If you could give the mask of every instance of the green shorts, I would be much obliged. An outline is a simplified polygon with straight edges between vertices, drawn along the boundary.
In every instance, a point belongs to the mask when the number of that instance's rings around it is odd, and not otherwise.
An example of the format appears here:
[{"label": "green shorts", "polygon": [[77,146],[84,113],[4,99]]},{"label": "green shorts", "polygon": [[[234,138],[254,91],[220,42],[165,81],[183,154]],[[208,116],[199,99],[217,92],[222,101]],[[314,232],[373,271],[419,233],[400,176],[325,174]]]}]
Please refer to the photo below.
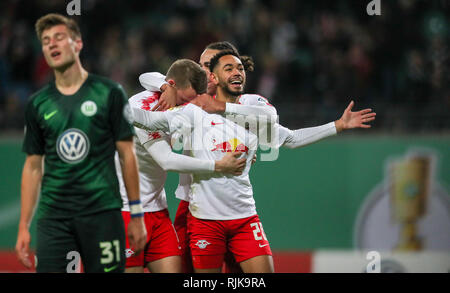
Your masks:
[{"label": "green shorts", "polygon": [[80,257],[82,263],[84,272],[88,273],[113,272],[117,273],[124,272],[125,266],[125,232],[124,225],[120,210],[110,210],[98,213],[66,220],[56,219],[39,219],[37,222],[37,246],[36,251],[37,263],[36,270],[38,273],[43,272],[74,272],[79,271]]}]

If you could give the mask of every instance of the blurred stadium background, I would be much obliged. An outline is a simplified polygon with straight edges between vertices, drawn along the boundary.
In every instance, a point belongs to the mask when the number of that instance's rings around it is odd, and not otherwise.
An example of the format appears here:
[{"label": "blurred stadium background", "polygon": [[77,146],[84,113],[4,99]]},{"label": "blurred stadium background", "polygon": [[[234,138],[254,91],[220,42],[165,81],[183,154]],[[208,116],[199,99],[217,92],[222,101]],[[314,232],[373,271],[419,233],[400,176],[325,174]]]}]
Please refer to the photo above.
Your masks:
[{"label": "blurred stadium background", "polygon": [[[281,124],[292,129],[320,125],[339,118],[349,101],[354,99],[358,108],[372,107],[378,116],[371,130],[349,132],[302,149],[281,151],[277,161],[256,163],[251,173],[258,210],[274,252],[276,272],[364,272],[371,261],[367,251],[378,251],[381,255],[381,271],[430,272],[450,272],[450,95],[449,52],[450,30],[450,0],[381,0],[381,16],[369,16],[365,10],[370,0],[318,1],[194,0],[138,1],[81,0],[81,16],[75,17],[81,26],[84,43],[81,60],[88,71],[107,76],[121,83],[130,95],[142,90],[137,79],[142,72],[153,71],[165,72],[177,58],[189,58],[197,61],[204,47],[210,42],[228,40],[237,46],[241,54],[253,56],[256,64],[255,72],[248,75],[247,92],[262,94],[277,108]],[[46,0],[2,0],[0,7],[0,272],[24,271],[13,254],[20,211],[20,175],[25,156],[21,151],[24,106],[30,94],[52,79],[52,73],[45,63],[34,30],[35,19],[49,12],[66,13],[66,6],[70,1]],[[169,174],[168,194],[173,194],[178,179],[176,174]],[[173,219],[178,201],[169,195],[170,211]]]}]

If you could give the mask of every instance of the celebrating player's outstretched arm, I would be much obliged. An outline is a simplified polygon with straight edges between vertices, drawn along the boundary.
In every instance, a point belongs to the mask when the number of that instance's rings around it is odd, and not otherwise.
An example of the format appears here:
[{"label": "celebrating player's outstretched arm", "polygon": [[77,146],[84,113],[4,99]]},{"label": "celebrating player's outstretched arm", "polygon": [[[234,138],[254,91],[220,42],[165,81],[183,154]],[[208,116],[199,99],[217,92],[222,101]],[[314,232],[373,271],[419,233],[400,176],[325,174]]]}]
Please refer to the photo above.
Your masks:
[{"label": "celebrating player's outstretched arm", "polygon": [[354,105],[354,101],[351,101],[345,110],[341,118],[335,122],[337,132],[347,129],[360,128],[370,128],[371,126],[365,123],[375,120],[376,113],[372,112],[372,109],[366,109],[355,112],[351,111]]}]

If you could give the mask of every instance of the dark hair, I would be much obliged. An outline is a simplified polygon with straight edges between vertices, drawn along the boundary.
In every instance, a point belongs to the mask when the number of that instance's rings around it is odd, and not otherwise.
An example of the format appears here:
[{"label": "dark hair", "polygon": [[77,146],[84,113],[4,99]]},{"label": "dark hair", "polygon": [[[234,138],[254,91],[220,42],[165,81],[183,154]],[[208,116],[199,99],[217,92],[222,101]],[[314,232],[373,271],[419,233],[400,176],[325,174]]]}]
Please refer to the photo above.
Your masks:
[{"label": "dark hair", "polygon": [[57,25],[65,25],[68,29],[70,33],[72,38],[76,39],[77,38],[81,38],[81,34],[80,29],[78,25],[74,20],[60,14],[52,13],[46,15],[39,18],[36,22],[35,27],[37,36],[40,42],[42,35],[43,31],[51,28]]},{"label": "dark hair", "polygon": [[211,43],[204,49],[220,50],[218,51],[230,50],[234,51],[236,54],[240,54],[239,53],[236,47],[229,42],[227,41],[223,41],[221,42],[217,42]]},{"label": "dark hair", "polygon": [[[220,41],[222,42],[218,42],[210,43],[205,49],[217,50],[222,51],[229,50],[234,52],[239,56],[239,53],[237,49],[234,45],[227,41]],[[245,56],[238,57],[240,58],[245,70],[251,72],[254,70],[254,62],[252,58],[252,57],[243,55]]]},{"label": "dark hair", "polygon": [[232,55],[236,57],[242,62],[241,58],[235,51],[231,50],[223,50],[225,51],[221,51],[211,58],[209,66],[210,72],[213,72],[214,68],[218,65],[219,61],[220,58],[227,55]]},{"label": "dark hair", "polygon": [[206,72],[195,62],[191,60],[187,59],[179,59],[172,64],[168,70],[166,75],[166,79],[172,79],[175,81],[177,88],[184,89],[190,86],[199,94],[205,93],[207,88],[207,79]]}]

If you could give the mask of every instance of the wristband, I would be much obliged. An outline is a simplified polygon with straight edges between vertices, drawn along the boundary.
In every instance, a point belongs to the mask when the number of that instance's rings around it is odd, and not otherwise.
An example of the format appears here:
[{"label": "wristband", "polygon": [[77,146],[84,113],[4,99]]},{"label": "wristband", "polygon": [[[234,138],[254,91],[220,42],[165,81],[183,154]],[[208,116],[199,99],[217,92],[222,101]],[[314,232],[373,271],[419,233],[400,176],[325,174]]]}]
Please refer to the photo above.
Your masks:
[{"label": "wristband", "polygon": [[130,212],[131,218],[140,217],[144,216],[143,215],[143,210],[142,205],[140,200],[129,201]]}]

